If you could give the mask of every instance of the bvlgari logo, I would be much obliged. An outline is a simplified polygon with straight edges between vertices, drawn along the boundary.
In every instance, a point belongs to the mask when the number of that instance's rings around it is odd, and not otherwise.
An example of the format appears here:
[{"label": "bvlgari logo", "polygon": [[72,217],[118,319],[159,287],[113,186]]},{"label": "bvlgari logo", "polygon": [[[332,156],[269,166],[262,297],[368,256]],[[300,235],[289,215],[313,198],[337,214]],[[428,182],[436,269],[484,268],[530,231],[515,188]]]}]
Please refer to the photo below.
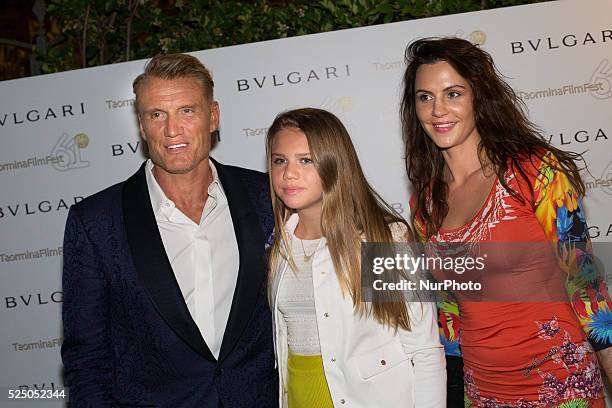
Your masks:
[{"label": "bvlgari logo", "polygon": [[50,120],[76,116],[85,114],[85,102],[81,102],[76,104],[68,104],[64,105],[30,109],[18,112],[4,113],[0,112],[0,127],[11,125],[20,125],[26,123]]},{"label": "bvlgari logo", "polygon": [[607,238],[612,237],[612,223],[605,223],[601,224],[590,224],[588,228],[590,238]]},{"label": "bvlgari logo", "polygon": [[69,198],[64,198],[48,199],[8,204],[0,206],[0,220],[10,218],[21,216],[38,215],[62,211],[67,211],[71,205],[79,202],[83,199],[82,195]]},{"label": "bvlgari logo", "polygon": [[565,131],[554,134],[550,134],[548,137],[548,142],[558,146],[565,146],[573,144],[583,144],[589,142],[602,142],[610,139],[602,127],[597,129]]},{"label": "bvlgari logo", "polygon": [[266,74],[253,77],[237,79],[236,82],[238,92],[274,87],[287,86],[313,82],[318,81],[322,81],[333,80],[345,77],[349,77],[351,74],[349,64],[335,66],[327,66],[319,68],[315,68],[291,71],[286,73],[280,73]]},{"label": "bvlgari logo", "polygon": [[612,29],[604,29],[604,30],[582,33],[573,33],[555,36],[551,36],[543,38],[534,38],[510,42],[510,46],[512,54],[532,53],[543,51],[550,51],[581,46],[586,46],[605,43],[612,44]]},{"label": "bvlgari logo", "polygon": [[146,151],[146,143],[142,145],[140,140],[135,141],[117,144],[111,144],[111,151],[113,157],[122,156],[126,154],[129,155],[134,155],[138,153],[142,149]]},{"label": "bvlgari logo", "polygon": [[21,309],[27,307],[40,306],[63,303],[63,293],[60,291],[56,291],[51,293],[34,293],[22,294],[14,296],[5,296],[4,301],[6,309]]}]

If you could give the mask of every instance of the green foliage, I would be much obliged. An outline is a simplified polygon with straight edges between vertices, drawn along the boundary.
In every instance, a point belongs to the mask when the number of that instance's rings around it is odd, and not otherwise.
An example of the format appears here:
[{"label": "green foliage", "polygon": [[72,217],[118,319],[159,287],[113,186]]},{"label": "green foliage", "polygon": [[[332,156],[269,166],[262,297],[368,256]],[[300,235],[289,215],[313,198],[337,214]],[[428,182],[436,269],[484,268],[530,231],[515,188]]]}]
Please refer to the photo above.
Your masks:
[{"label": "green foliage", "polygon": [[52,29],[47,55],[38,55],[45,73],[61,71],[149,57],[159,53],[191,51],[335,30],[378,24],[534,2],[525,0],[319,0],[271,1],[262,0],[242,1],[198,0],[49,0],[47,13]]}]

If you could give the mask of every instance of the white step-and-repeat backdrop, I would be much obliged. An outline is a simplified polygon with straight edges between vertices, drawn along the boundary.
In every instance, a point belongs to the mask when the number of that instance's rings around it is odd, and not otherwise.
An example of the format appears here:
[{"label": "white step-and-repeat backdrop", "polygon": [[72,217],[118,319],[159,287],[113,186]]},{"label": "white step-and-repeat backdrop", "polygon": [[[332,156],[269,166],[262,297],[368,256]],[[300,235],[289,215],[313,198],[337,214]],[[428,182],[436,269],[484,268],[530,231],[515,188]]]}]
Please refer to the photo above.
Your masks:
[{"label": "white step-and-repeat backdrop", "polygon": [[[527,104],[532,119],[543,129],[555,146],[584,153],[591,172],[584,175],[588,188],[587,213],[594,242],[612,242],[612,46],[612,0],[571,0],[530,5],[340,31],[204,51],[194,53],[214,72],[215,95],[221,106],[221,133],[212,155],[222,162],[264,170],[264,136],[276,113],[293,107],[316,106],[331,110],[342,119],[350,131],[367,174],[376,189],[403,215],[407,215],[408,188],[402,158],[403,152],[398,111],[405,45],[419,37],[454,35],[479,43],[494,56],[495,62]],[[143,158],[133,106],[132,81],[143,69],[144,60],[0,83],[0,373],[0,389],[61,387],[61,273],[63,228],[69,206],[87,196],[125,178],[137,169]],[[1,396],[0,404],[8,404],[5,394]],[[61,406],[47,401],[39,406]]]}]

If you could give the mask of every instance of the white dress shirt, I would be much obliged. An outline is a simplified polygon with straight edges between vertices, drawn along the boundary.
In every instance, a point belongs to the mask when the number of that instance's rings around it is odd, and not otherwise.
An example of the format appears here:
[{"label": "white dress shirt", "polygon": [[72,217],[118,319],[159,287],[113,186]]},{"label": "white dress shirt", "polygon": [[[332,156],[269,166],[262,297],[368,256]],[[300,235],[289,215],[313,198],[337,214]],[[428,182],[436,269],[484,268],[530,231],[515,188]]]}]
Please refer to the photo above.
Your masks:
[{"label": "white dress shirt", "polygon": [[208,195],[199,224],[195,223],[175,206],[174,202],[167,197],[153,175],[154,165],[149,158],[146,164],[146,176],[150,199],[165,250],[190,313],[213,355],[218,358],[229,315],[238,275],[239,263],[239,251],[227,199],[213,163],[209,161],[213,177],[213,181],[208,188]]}]

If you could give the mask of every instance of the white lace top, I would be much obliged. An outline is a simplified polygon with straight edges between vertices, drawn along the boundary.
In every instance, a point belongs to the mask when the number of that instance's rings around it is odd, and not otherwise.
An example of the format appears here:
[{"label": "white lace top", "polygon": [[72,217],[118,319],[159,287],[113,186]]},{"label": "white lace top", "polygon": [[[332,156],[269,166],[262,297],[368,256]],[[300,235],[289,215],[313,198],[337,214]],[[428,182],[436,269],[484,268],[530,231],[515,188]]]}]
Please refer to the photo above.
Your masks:
[{"label": "white lace top", "polygon": [[312,279],[312,262],[315,252],[320,240],[301,240],[291,233],[291,249],[298,271],[293,271],[290,267],[286,272],[279,288],[278,307],[287,325],[287,334],[288,346],[291,353],[305,356],[320,355],[321,353],[317,324]]}]

